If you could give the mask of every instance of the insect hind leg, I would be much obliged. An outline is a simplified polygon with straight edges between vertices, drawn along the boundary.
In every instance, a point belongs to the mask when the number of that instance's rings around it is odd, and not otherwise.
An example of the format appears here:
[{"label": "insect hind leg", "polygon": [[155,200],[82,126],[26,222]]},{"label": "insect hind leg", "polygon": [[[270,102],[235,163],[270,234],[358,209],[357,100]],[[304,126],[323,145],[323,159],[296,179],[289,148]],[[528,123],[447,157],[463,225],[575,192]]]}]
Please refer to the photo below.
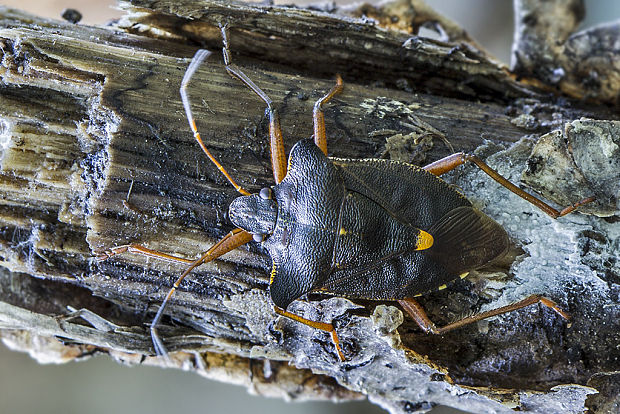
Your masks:
[{"label": "insect hind leg", "polygon": [[475,322],[495,316],[511,312],[534,304],[539,303],[553,310],[563,318],[568,320],[571,316],[564,311],[552,300],[541,295],[531,295],[523,300],[498,308],[463,318],[457,321],[442,327],[437,327],[428,317],[422,306],[415,300],[411,298],[402,299],[398,301],[404,309],[420,327],[423,330],[428,333],[439,334],[443,334],[447,332]]},{"label": "insect hind leg", "polygon": [[551,217],[556,219],[570,213],[580,206],[594,201],[595,197],[589,197],[579,201],[561,210],[556,209],[540,199],[526,192],[509,181],[475,155],[459,152],[434,162],[424,167],[426,171],[438,176],[448,172],[461,165],[467,162],[471,162],[493,179],[501,185],[509,190],[537,207]]}]

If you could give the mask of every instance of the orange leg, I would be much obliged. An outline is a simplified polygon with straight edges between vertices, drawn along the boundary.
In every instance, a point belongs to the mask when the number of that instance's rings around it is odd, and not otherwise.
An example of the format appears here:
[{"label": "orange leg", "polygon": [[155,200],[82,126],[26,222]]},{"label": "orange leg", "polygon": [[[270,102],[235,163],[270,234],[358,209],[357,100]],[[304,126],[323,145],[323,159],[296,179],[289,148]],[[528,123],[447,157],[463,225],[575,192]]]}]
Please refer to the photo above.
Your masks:
[{"label": "orange leg", "polygon": [[181,283],[190,272],[200,265],[216,259],[222,255],[243,245],[252,240],[252,235],[246,231],[241,229],[235,229],[229,233],[216,243],[199,258],[192,263],[174,283],[165,298],[151,323],[151,336],[156,355],[168,355],[166,348],[157,333],[157,326],[170,299]]},{"label": "orange leg", "polygon": [[466,154],[461,152],[453,154],[440,160],[434,162],[424,167],[424,169],[438,176],[450,171],[466,162],[472,162],[479,168],[500,184],[506,188],[537,207],[553,218],[556,219],[570,213],[580,206],[594,201],[595,197],[589,197],[578,202],[561,210],[557,210],[543,201],[519,188],[503,177],[495,170],[490,167],[475,155]]},{"label": "orange leg", "polygon": [[[231,61],[226,26],[221,28],[224,45],[223,52],[226,69],[231,76],[238,79],[264,101],[267,106],[270,122],[269,126],[271,157],[274,179],[277,185],[283,180],[287,172],[287,165],[279,116],[272,104],[272,100],[250,79],[235,65]],[[322,104],[327,102],[336,94],[342,90],[342,79],[338,76],[336,86],[325,96],[316,103],[314,109],[314,118],[315,142],[327,156],[324,118],[322,110]],[[286,311],[274,305],[274,311],[278,314],[320,330],[330,332],[339,357],[344,362],[344,356],[341,350],[339,340],[333,325],[321,322],[312,321]]]},{"label": "orange leg", "polygon": [[287,163],[282,134],[279,116],[277,111],[273,106],[272,101],[262,89],[261,89],[250,79],[233,63],[229,49],[229,45],[226,26],[222,26],[221,29],[224,45],[223,52],[224,61],[227,72],[233,77],[239,80],[265,102],[267,106],[269,117],[269,130],[270,140],[271,160],[275,183],[278,184],[283,180],[286,175],[287,169]]},{"label": "orange leg", "polygon": [[332,324],[321,322],[313,321],[302,317],[284,310],[274,305],[274,311],[278,314],[296,321],[316,329],[331,333],[332,340],[333,342],[340,360],[345,362],[345,358],[340,346],[340,342],[337,334],[335,329]]},{"label": "orange leg", "polygon": [[200,265],[216,259],[222,255],[243,245],[252,240],[252,235],[246,231],[241,229],[235,229],[229,233],[216,243],[199,258],[192,263],[174,283],[165,298],[151,323],[151,336],[156,355],[168,355],[166,348],[157,333],[157,327],[168,302],[183,280],[190,272]]},{"label": "orange leg", "polygon": [[101,261],[106,260],[114,256],[125,253],[132,253],[167,261],[172,262],[191,264],[195,261],[171,255],[150,249],[138,244],[129,244],[115,247],[111,249],[97,254],[96,260]]},{"label": "orange leg", "polygon": [[553,301],[541,295],[532,295],[524,299],[515,303],[467,317],[459,320],[443,327],[438,328],[428,317],[422,306],[415,299],[409,298],[398,301],[404,309],[420,327],[425,333],[442,334],[465,325],[498,315],[514,311],[533,304],[539,303],[552,309],[566,320],[570,318],[569,314],[564,311]]},{"label": "orange leg", "polygon": [[149,249],[143,246],[135,244],[120,246],[104,252],[97,256],[98,261],[105,260],[116,255],[128,252],[173,262],[185,263],[190,265],[175,282],[167,294],[150,326],[151,335],[156,354],[166,356],[167,352],[157,332],[157,326],[163,315],[163,312],[170,299],[183,280],[193,269],[202,264],[207,263],[223,255],[252,240],[252,235],[244,230],[240,229],[235,229],[225,236],[208,250],[202,254],[200,258],[196,260],[191,260],[175,256]]},{"label": "orange leg", "polygon": [[341,76],[337,75],[336,85],[323,97],[315,103],[313,113],[314,137],[315,144],[321,149],[323,153],[327,156],[327,144],[325,124],[323,109],[323,105],[328,102],[337,94],[341,92],[343,88],[343,84]]}]

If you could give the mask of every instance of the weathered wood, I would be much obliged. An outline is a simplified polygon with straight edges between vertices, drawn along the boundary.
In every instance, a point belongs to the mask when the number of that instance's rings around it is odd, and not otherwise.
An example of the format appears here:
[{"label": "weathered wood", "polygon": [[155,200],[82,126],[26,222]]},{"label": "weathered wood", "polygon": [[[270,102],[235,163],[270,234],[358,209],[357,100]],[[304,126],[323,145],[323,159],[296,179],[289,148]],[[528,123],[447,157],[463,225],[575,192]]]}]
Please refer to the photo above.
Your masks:
[{"label": "weathered wood", "polygon": [[[533,91],[512,80],[505,69],[487,58],[486,54],[466,43],[449,43],[427,39],[422,40],[406,32],[388,30],[369,19],[353,19],[326,12],[313,11],[291,7],[261,6],[212,1],[140,0],[120,3],[130,13],[121,25],[130,31],[138,33],[146,31],[158,37],[190,39],[208,49],[217,50],[221,48],[218,25],[229,25],[231,33],[231,47],[236,53],[257,57],[264,62],[271,62],[301,71],[305,71],[330,77],[337,71],[346,79],[357,78],[407,89],[441,91],[441,95],[466,95],[480,98],[489,95],[497,97],[532,97]],[[436,17],[426,13],[412,18],[411,26],[417,30],[423,23],[422,19],[438,23]],[[463,38],[452,25],[449,31],[457,41]],[[354,15],[359,12],[346,10]]]},{"label": "weathered wood", "polygon": [[[199,126],[209,147],[244,187],[255,191],[271,182],[263,103],[225,72],[220,55],[219,23],[229,23],[235,62],[280,105],[287,148],[313,133],[310,116],[314,101],[332,86],[335,71],[345,78],[345,91],[330,104],[326,114],[330,155],[342,157],[387,157],[422,163],[449,154],[448,141],[456,150],[480,150],[501,173],[518,182],[536,138],[583,116],[607,121],[619,118],[611,108],[556,98],[514,81],[507,72],[473,48],[434,41],[384,29],[367,21],[306,10],[213,2],[145,2],[124,3],[133,13],[120,26],[135,33],[42,20],[3,8],[0,14],[1,73],[0,122],[2,140],[1,205],[0,327],[16,347],[27,348],[26,335],[61,338],[67,347],[57,355],[61,360],[103,350],[131,362],[153,352],[146,325],[183,267],[128,255],[97,263],[94,252],[131,241],[192,259],[232,228],[224,215],[236,192],[200,152],[188,128],[178,93],[181,78],[199,42],[216,51],[196,75],[190,90]],[[476,204],[506,227],[516,246],[506,262],[422,300],[434,320],[442,323],[457,315],[498,306],[536,292],[548,294],[574,315],[572,328],[545,310],[523,311],[440,337],[425,336],[394,307],[372,304],[346,312],[355,305],[344,299],[297,301],[295,311],[326,322],[335,317],[349,361],[339,365],[328,335],[274,316],[267,292],[270,261],[254,243],[194,272],[175,295],[160,331],[173,355],[172,363],[258,388],[265,394],[287,393],[296,398],[357,399],[360,391],[393,412],[420,410],[438,402],[474,411],[509,411],[497,401],[534,406],[564,398],[567,392],[582,403],[590,389],[575,387],[550,390],[551,386],[572,383],[606,384],[603,373],[618,370],[618,262],[618,216],[604,219],[573,214],[555,223],[469,167],[453,177]],[[163,360],[147,357],[148,363],[165,364]],[[614,158],[613,139],[606,146]],[[543,393],[525,396],[524,389]],[[256,374],[272,371],[270,379]],[[69,318],[56,318],[83,309]]]},{"label": "weathered wood", "polygon": [[515,0],[516,19],[515,36],[511,68],[515,74],[540,82],[547,87],[556,88],[566,94],[577,98],[608,102],[618,105],[620,94],[620,26],[617,21],[604,24],[578,32],[574,32],[585,16],[584,0],[557,0],[541,2],[536,0]]}]

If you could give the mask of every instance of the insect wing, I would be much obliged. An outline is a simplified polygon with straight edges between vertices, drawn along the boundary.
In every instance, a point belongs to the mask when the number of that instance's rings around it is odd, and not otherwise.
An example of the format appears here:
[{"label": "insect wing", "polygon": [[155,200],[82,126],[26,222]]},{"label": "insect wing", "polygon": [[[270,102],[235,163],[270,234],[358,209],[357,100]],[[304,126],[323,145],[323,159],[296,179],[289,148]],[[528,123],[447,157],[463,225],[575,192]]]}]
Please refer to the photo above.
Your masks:
[{"label": "insect wing", "polygon": [[500,225],[480,211],[472,207],[460,207],[451,211],[434,224],[429,231],[434,237],[435,243],[432,248],[427,251],[423,252],[444,268],[447,272],[453,275],[458,275],[468,271],[482,267],[504,254],[509,246],[508,236],[505,231]]},{"label": "insect wing", "polygon": [[335,165],[339,167],[347,190],[362,194],[377,203],[388,213],[402,222],[423,230],[427,230],[438,220],[451,210],[461,206],[472,206],[465,197],[444,181],[432,174],[418,167],[409,164],[387,160],[371,159],[358,160],[350,159],[333,159]]}]

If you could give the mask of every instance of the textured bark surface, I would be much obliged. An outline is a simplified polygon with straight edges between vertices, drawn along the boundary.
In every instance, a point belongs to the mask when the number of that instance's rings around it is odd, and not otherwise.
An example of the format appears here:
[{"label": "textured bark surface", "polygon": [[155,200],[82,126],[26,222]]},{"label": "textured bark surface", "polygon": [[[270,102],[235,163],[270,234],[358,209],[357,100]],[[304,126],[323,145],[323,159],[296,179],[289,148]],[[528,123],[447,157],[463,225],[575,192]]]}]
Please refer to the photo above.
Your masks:
[{"label": "textured bark surface", "polygon": [[[620,223],[618,219],[618,115],[614,107],[556,97],[514,81],[507,71],[473,47],[412,36],[421,23],[413,18],[394,32],[367,20],[318,11],[212,2],[158,2],[138,0],[124,5],[130,14],[114,28],[96,28],[43,20],[0,8],[0,69],[1,205],[0,327],[4,341],[43,360],[64,361],[103,352],[126,362],[181,366],[221,380],[245,384],[261,394],[298,398],[355,399],[362,393],[393,412],[416,412],[441,403],[474,412],[508,412],[514,407],[541,413],[562,404],[566,412],[580,412],[586,404],[598,413],[618,403],[614,372],[619,370]],[[524,172],[529,184],[562,204],[566,195],[596,194],[599,199],[590,211],[604,217],[574,214],[555,221],[492,182],[469,165],[449,177],[477,206],[506,227],[514,246],[505,261],[420,300],[440,326],[461,315],[505,305],[535,292],[550,296],[574,316],[571,324],[536,306],[438,337],[425,335],[392,304],[365,303],[314,295],[288,309],[318,321],[335,319],[348,361],[339,363],[328,335],[274,315],[268,295],[270,260],[254,242],[192,273],[174,296],[160,330],[172,357],[170,362],[155,357],[146,325],[183,267],[129,254],[96,263],[92,254],[115,245],[138,242],[158,250],[193,258],[233,228],[224,214],[236,192],[204,156],[191,135],[178,94],[179,82],[198,44],[215,51],[193,80],[190,92],[199,127],[208,146],[242,186],[254,192],[272,182],[263,103],[224,71],[218,23],[229,24],[235,62],[279,104],[287,149],[312,133],[311,113],[314,101],[332,86],[336,71],[345,78],[345,91],[329,105],[326,115],[330,155],[341,157],[382,157],[423,164],[449,154],[451,150],[476,151],[515,183]],[[574,162],[574,186],[558,192],[551,172],[566,172],[567,161]],[[468,39],[453,27],[449,39]],[[546,167],[541,159],[561,160]]]},{"label": "textured bark surface", "polygon": [[585,15],[584,0],[554,0],[550,1],[526,0],[515,0],[516,23],[511,70],[516,74],[539,82],[548,87],[556,88],[566,94],[578,98],[584,98],[617,104],[620,93],[620,26],[618,21],[604,24],[582,31],[575,32]]}]

